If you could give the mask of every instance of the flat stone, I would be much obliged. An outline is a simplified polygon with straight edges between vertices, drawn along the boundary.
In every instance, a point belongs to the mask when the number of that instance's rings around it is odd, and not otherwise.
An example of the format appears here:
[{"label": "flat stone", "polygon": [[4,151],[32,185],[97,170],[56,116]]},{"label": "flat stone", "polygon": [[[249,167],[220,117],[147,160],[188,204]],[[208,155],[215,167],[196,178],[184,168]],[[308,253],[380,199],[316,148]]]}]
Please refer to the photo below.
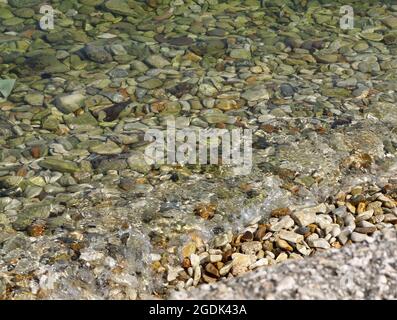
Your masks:
[{"label": "flat stone", "polygon": [[249,50],[243,49],[233,49],[232,51],[231,49],[230,56],[231,58],[240,59],[251,59],[251,52]]},{"label": "flat stone", "polygon": [[233,261],[232,270],[231,269],[233,276],[237,276],[246,272],[251,264],[252,264],[256,261],[256,257],[251,255],[244,254],[238,253],[234,253],[232,256]]},{"label": "flat stone", "polygon": [[245,254],[246,254],[250,255],[255,254],[262,249],[262,243],[259,241],[248,241],[250,242],[246,242],[242,243],[241,247],[241,251]]},{"label": "flat stone", "polygon": [[101,46],[87,45],[84,49],[84,51],[88,58],[93,61],[99,63],[107,63],[112,61],[113,60],[112,56],[109,52],[105,50],[105,48]]},{"label": "flat stone", "polygon": [[280,238],[292,243],[300,243],[304,240],[304,236],[296,233],[292,231],[282,230],[278,233],[278,235]]},{"label": "flat stone", "polygon": [[362,242],[367,240],[368,238],[368,236],[364,233],[353,232],[350,237],[353,242]]},{"label": "flat stone", "polygon": [[27,94],[24,98],[25,102],[33,106],[42,106],[44,102],[44,95],[36,93],[32,94]]},{"label": "flat stone", "polygon": [[37,5],[41,3],[41,0],[8,0],[8,4],[13,7],[20,8],[32,7]]},{"label": "flat stone", "polygon": [[383,23],[387,26],[392,29],[397,29],[397,17],[393,16],[389,16],[382,20]]},{"label": "flat stone", "polygon": [[139,86],[149,90],[157,88],[162,86],[163,82],[161,80],[157,79],[149,79],[147,80],[140,83],[139,82]]},{"label": "flat stone", "polygon": [[278,238],[277,237],[276,242],[277,247],[283,250],[285,250],[291,252],[293,251],[293,247],[285,240],[280,238]]},{"label": "flat stone", "polygon": [[73,93],[75,94],[64,95],[58,96],[55,100],[55,106],[62,112],[68,114],[68,113],[72,113],[81,108],[85,99],[85,95],[78,93]]},{"label": "flat stone", "polygon": [[161,69],[171,64],[170,63],[167,59],[166,59],[160,55],[150,55],[146,60],[147,63],[153,67]]},{"label": "flat stone", "polygon": [[270,97],[268,92],[265,86],[260,85],[251,88],[245,91],[241,96],[243,98],[248,101],[268,100]]},{"label": "flat stone", "polygon": [[99,154],[104,155],[120,154],[122,151],[122,149],[114,142],[110,140],[109,140],[105,143],[101,143],[93,146],[89,148],[89,150],[90,152]]},{"label": "flat stone", "polygon": [[47,159],[40,161],[39,164],[41,167],[52,170],[62,172],[67,172],[71,173],[79,171],[79,166],[75,163],[71,161],[51,158],[47,158]]},{"label": "flat stone", "polygon": [[316,239],[309,241],[308,242],[309,246],[311,247],[325,249],[329,249],[331,247],[329,243],[325,239],[321,238],[317,239]]},{"label": "flat stone", "polygon": [[137,151],[133,151],[129,157],[128,156],[127,162],[131,170],[133,170],[142,173],[146,173],[151,170],[151,166],[146,162],[145,155],[142,153]]},{"label": "flat stone", "polygon": [[276,223],[271,225],[270,228],[270,230],[276,232],[281,230],[282,229],[287,229],[293,226],[294,224],[294,220],[289,216],[284,216],[281,220]]},{"label": "flat stone", "polygon": [[111,12],[117,14],[125,16],[135,16],[136,12],[130,7],[127,1],[123,0],[110,0],[105,3],[105,7]]}]

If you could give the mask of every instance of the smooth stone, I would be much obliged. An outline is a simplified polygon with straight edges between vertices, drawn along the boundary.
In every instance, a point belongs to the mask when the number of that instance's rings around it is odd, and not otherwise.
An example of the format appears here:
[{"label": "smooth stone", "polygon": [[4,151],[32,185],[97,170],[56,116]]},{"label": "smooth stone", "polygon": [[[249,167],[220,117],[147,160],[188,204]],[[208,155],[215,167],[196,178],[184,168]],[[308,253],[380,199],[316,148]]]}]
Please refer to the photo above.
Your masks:
[{"label": "smooth stone", "polygon": [[243,49],[233,49],[232,51],[231,49],[230,56],[231,58],[240,59],[251,59],[251,52],[249,50]]},{"label": "smooth stone", "polygon": [[151,170],[151,166],[146,162],[145,155],[142,153],[138,151],[133,151],[129,157],[128,156],[127,162],[131,170],[133,170],[142,173],[146,173],[150,171]]},{"label": "smooth stone", "polygon": [[316,213],[324,213],[326,212],[326,208],[325,204],[319,204],[321,205],[309,207],[301,209],[298,210],[292,213],[291,216],[300,227],[304,227],[315,222],[316,220]]},{"label": "smooth stone", "polygon": [[63,172],[67,172],[71,173],[79,171],[79,168],[77,164],[71,161],[51,158],[47,158],[47,159],[40,161],[39,165],[44,168],[56,171]]},{"label": "smooth stone", "polygon": [[309,241],[308,242],[309,246],[316,248],[327,249],[329,249],[331,247],[329,243],[325,239],[321,238],[317,239],[316,239]]},{"label": "smooth stone", "polygon": [[25,95],[24,99],[26,103],[27,103],[33,106],[42,106],[44,102],[44,95],[36,93],[32,94],[29,94]]},{"label": "smooth stone", "polygon": [[103,143],[95,145],[89,148],[89,150],[90,152],[99,154],[104,155],[120,154],[122,151],[122,149],[114,142],[110,140],[109,140],[105,143]]},{"label": "smooth stone", "polygon": [[139,86],[143,87],[143,88],[151,90],[162,86],[163,84],[163,82],[161,80],[157,79],[149,79],[147,80],[140,83],[139,82]]},{"label": "smooth stone", "polygon": [[282,239],[292,243],[301,243],[304,239],[303,235],[298,234],[292,231],[282,230],[278,233],[278,236]]},{"label": "smooth stone", "polygon": [[8,4],[13,7],[20,8],[32,7],[37,5],[41,3],[43,1],[39,0],[8,0]]},{"label": "smooth stone", "polygon": [[245,92],[240,96],[246,100],[250,101],[267,100],[270,98],[269,94],[265,86],[259,85],[254,87],[253,87],[245,91]]},{"label": "smooth stone", "polygon": [[282,229],[287,229],[293,226],[294,224],[294,220],[289,216],[285,216],[281,218],[281,220],[270,226],[270,231],[276,232],[281,230]]},{"label": "smooth stone", "polygon": [[389,16],[382,20],[383,23],[387,26],[392,29],[397,29],[397,17],[393,16]]},{"label": "smooth stone", "polygon": [[289,84],[285,83],[283,83],[282,85],[281,83],[280,89],[282,96],[287,97],[293,96],[295,92],[294,88]]},{"label": "smooth stone", "polygon": [[170,62],[160,55],[152,55],[145,59],[147,63],[153,67],[161,69],[171,64],[170,63]]},{"label": "smooth stone", "polygon": [[353,242],[362,242],[367,240],[368,238],[367,234],[363,233],[353,232],[350,237]]},{"label": "smooth stone", "polygon": [[111,54],[107,51],[106,51],[104,47],[91,45],[85,45],[87,46],[83,49],[88,58],[93,61],[99,63],[107,63],[112,61],[113,59]]},{"label": "smooth stone", "polygon": [[79,93],[73,93],[75,94],[64,95],[58,96],[55,100],[55,106],[61,111],[66,114],[74,112],[82,107],[85,97],[83,94]]}]

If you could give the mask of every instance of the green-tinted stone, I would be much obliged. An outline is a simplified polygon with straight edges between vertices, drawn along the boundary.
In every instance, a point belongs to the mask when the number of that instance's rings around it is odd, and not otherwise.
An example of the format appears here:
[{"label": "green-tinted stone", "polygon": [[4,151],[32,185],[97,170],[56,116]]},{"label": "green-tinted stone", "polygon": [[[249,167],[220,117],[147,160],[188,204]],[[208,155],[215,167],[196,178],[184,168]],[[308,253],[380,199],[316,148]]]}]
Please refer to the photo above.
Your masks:
[{"label": "green-tinted stone", "polygon": [[14,17],[3,21],[3,25],[6,26],[14,26],[22,23],[25,21],[22,18]]},{"label": "green-tinted stone", "polygon": [[32,7],[41,3],[43,1],[39,0],[8,0],[9,5],[10,5],[13,7],[19,8],[23,8]]},{"label": "green-tinted stone", "polygon": [[35,15],[35,11],[33,9],[29,8],[21,8],[16,10],[15,9],[14,13],[17,17],[24,18],[30,18],[34,16]]},{"label": "green-tinted stone", "polygon": [[47,158],[47,159],[40,161],[39,165],[44,168],[49,169],[55,171],[63,172],[67,172],[71,173],[79,171],[79,168],[77,164],[71,161],[58,159],[54,158]]},{"label": "green-tinted stone", "polygon": [[163,82],[161,80],[157,79],[149,79],[147,80],[140,83],[139,82],[139,86],[144,88],[147,89],[154,89],[162,86]]}]

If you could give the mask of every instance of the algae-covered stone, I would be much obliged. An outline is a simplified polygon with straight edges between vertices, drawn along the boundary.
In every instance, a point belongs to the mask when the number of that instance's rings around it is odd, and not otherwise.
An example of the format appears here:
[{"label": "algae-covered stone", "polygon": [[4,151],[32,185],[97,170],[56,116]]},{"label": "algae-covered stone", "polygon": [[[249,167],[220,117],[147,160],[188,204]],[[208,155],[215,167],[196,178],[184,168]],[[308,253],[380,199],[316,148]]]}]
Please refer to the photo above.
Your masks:
[{"label": "algae-covered stone", "polygon": [[251,88],[247,90],[242,94],[242,98],[243,98],[249,101],[268,100],[269,98],[269,94],[265,86],[260,85]]},{"label": "algae-covered stone", "polygon": [[112,56],[105,48],[101,46],[87,45],[84,49],[84,51],[88,58],[94,62],[103,63],[111,62],[113,60]]},{"label": "algae-covered stone", "polygon": [[23,8],[32,7],[41,3],[43,1],[39,0],[8,0],[9,5],[10,5],[13,7],[19,8]]},{"label": "algae-covered stone", "polygon": [[67,172],[71,173],[79,171],[79,166],[74,162],[67,160],[58,159],[54,158],[47,158],[47,159],[40,161],[39,164],[41,167],[52,170],[62,172]]},{"label": "algae-covered stone", "polygon": [[100,143],[91,147],[89,151],[95,153],[103,155],[119,154],[123,151],[122,150],[115,142],[109,140],[105,143]]},{"label": "algae-covered stone", "polygon": [[68,114],[74,112],[80,108],[83,104],[85,97],[84,95],[79,93],[75,93],[75,94],[64,95],[58,96],[55,100],[55,104],[58,109],[64,113]]},{"label": "algae-covered stone", "polygon": [[146,173],[150,171],[151,167],[146,161],[145,156],[144,154],[138,151],[134,151],[129,157],[127,161],[130,168],[132,170],[142,173]]},{"label": "algae-covered stone", "polygon": [[62,63],[53,55],[45,53],[38,53],[33,56],[28,58],[26,61],[26,65],[30,68],[37,71],[41,72],[54,73],[60,73],[69,71],[69,69],[66,65]]},{"label": "algae-covered stone", "polygon": [[230,53],[230,57],[237,59],[250,59],[251,57],[251,52],[249,50],[243,49],[233,49]]},{"label": "algae-covered stone", "polygon": [[127,1],[121,0],[110,0],[105,3],[105,6],[110,12],[126,16],[132,16],[136,15],[136,12],[129,6]]},{"label": "algae-covered stone", "polygon": [[36,219],[44,219],[48,218],[50,214],[52,209],[52,205],[50,204],[34,204],[36,205],[31,205],[23,209],[18,215],[16,220],[13,224],[14,229],[19,230],[24,230]]},{"label": "algae-covered stone", "polygon": [[160,69],[165,67],[166,66],[170,65],[170,62],[166,59],[160,55],[150,55],[146,60],[147,63],[156,68],[158,68]]},{"label": "algae-covered stone", "polygon": [[25,97],[25,101],[29,104],[33,106],[42,106],[44,102],[44,97],[42,94],[36,93],[32,93],[34,94],[27,94]]}]

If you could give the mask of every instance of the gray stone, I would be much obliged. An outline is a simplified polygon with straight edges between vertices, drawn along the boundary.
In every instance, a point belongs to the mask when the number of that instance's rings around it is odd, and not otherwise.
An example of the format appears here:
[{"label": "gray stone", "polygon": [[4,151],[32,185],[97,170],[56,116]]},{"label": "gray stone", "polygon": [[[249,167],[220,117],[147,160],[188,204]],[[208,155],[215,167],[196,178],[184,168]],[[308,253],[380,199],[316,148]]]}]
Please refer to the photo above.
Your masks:
[{"label": "gray stone", "polygon": [[111,54],[107,51],[106,51],[104,47],[91,45],[87,45],[84,49],[84,51],[88,58],[93,61],[99,63],[107,63],[112,61],[113,59]]},{"label": "gray stone", "polygon": [[270,98],[269,94],[265,86],[259,85],[254,87],[253,87],[245,91],[245,92],[240,96],[246,100],[250,101],[267,100]]}]

